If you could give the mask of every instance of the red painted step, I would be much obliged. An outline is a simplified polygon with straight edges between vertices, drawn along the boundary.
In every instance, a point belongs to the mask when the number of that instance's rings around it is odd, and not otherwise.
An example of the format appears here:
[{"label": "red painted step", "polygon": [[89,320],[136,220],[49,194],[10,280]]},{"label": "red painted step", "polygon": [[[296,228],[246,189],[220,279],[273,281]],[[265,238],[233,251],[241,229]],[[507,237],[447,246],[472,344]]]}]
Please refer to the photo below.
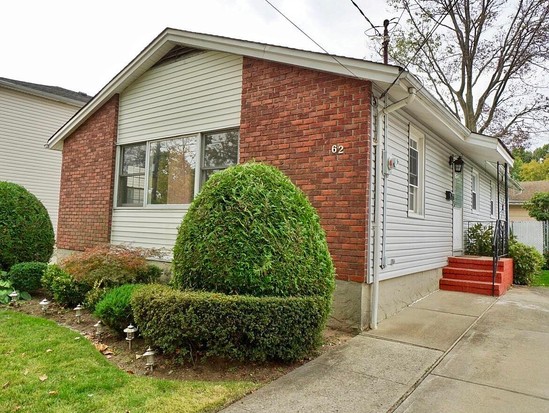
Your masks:
[{"label": "red painted step", "polygon": [[[439,280],[439,288],[443,290],[465,292],[477,294],[488,295],[492,295],[492,283],[476,281],[462,280],[443,278]],[[503,295],[507,290],[508,286],[506,286],[500,283],[496,283],[494,286],[494,295],[497,296]]]}]

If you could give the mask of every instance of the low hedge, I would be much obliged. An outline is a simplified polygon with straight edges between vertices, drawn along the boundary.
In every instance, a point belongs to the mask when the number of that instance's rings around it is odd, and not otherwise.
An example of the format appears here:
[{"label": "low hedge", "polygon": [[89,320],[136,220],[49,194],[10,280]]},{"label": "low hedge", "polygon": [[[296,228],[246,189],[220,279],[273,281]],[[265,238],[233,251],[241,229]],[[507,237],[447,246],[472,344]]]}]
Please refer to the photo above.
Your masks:
[{"label": "low hedge", "polygon": [[544,262],[543,255],[537,251],[534,247],[523,244],[513,239],[510,241],[509,248],[509,255],[513,260],[514,268],[513,283],[519,285],[530,285],[535,277],[541,270]]},{"label": "low hedge", "polygon": [[86,294],[91,288],[74,280],[72,276],[55,264],[50,264],[46,269],[41,281],[44,288],[53,298],[57,302],[61,305],[67,307],[72,307],[82,303],[84,301]]},{"label": "low hedge", "polygon": [[33,292],[41,287],[41,279],[47,267],[47,264],[42,262],[23,262],[21,263],[15,264],[11,267],[7,277],[12,283],[14,288],[17,290],[29,292],[29,293]]},{"label": "low hedge", "polygon": [[321,342],[321,334],[326,321],[326,299],[318,297],[259,297],[228,295],[218,293],[179,291],[163,285],[146,285],[133,294],[131,303],[135,320],[143,337],[165,353],[198,354],[241,360],[251,360],[255,361],[274,360],[291,361],[301,359],[312,352]]}]

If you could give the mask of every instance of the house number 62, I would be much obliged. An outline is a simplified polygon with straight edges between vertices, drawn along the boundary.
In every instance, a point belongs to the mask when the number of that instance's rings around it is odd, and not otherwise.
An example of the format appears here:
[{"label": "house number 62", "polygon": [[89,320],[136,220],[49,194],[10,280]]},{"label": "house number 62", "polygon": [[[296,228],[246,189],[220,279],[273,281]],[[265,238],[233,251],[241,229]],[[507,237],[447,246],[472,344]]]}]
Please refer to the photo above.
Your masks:
[{"label": "house number 62", "polygon": [[342,145],[334,144],[336,145],[332,145],[331,149],[331,153],[336,154],[343,154],[344,152],[344,148]]}]

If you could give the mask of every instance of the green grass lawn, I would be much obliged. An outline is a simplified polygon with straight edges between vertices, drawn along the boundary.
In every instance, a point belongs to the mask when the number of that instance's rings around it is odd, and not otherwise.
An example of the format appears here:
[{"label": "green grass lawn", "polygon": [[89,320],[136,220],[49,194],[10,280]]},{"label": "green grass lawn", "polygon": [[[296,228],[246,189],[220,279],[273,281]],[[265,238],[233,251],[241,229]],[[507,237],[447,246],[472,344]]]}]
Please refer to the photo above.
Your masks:
[{"label": "green grass lawn", "polygon": [[540,273],[535,276],[533,281],[531,285],[534,286],[549,286],[549,270],[542,270]]},{"label": "green grass lawn", "polygon": [[0,309],[0,412],[53,412],[57,413],[120,412],[211,412],[242,396],[258,386],[250,382],[210,382],[172,381],[131,375],[110,364],[87,339],[81,338],[80,334],[58,325],[51,321],[7,310]]}]

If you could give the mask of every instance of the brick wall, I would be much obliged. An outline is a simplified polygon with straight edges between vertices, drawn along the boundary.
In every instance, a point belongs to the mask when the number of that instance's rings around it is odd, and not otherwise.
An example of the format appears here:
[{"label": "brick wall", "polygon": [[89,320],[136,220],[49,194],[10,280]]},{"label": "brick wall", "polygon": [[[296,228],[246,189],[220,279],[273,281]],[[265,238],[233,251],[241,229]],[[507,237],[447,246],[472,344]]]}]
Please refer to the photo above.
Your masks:
[{"label": "brick wall", "polygon": [[[251,160],[266,162],[276,166],[286,173],[308,196],[314,206],[318,209],[335,265],[338,279],[349,281],[363,282],[365,275],[365,254],[367,238],[367,209],[369,193],[370,111],[371,83],[341,76],[244,57],[241,125],[240,134],[240,162]],[[342,145],[343,154],[332,154],[332,145]]]},{"label": "brick wall", "polygon": [[113,201],[116,143],[119,99],[117,95],[112,98],[96,112],[69,137],[64,141],[60,195],[60,202],[57,237],[57,247],[62,249],[79,250],[110,241],[110,233]]}]

